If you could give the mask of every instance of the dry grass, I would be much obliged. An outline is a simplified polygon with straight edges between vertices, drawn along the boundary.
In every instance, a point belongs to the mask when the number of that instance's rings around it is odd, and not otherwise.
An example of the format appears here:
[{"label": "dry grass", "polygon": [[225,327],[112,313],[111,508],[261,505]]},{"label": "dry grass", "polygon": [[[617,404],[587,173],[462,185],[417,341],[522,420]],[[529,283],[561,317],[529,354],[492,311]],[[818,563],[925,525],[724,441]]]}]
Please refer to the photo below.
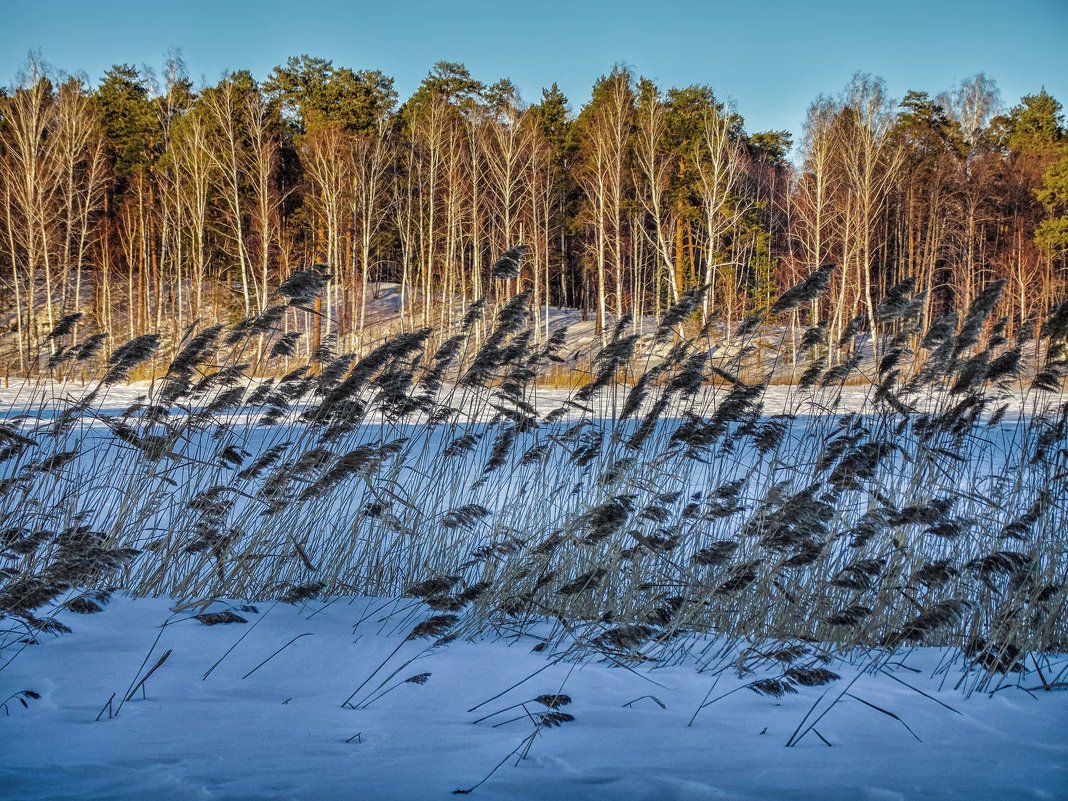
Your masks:
[{"label": "dry grass", "polygon": [[[908,291],[879,313],[878,362],[862,356],[854,341],[808,344],[782,414],[764,413],[765,390],[788,366],[749,347],[765,321],[748,318],[732,335],[734,357],[713,359],[709,338],[677,341],[675,326],[692,312],[699,296],[687,296],[645,344],[620,325],[583,372],[559,366],[564,337],[536,342],[522,295],[484,322],[478,304],[454,332],[404,332],[358,355],[321,351],[281,377],[252,381],[248,365],[289,358],[278,315],[318,291],[322,278],[309,270],[289,278],[275,307],[235,325],[189,332],[145,399],[118,414],[97,411],[112,385],[149,368],[158,340],[143,337],[116,350],[105,364],[58,332],[61,358],[50,357],[55,382],[96,366],[100,380],[47,415],[53,384],[34,384],[20,416],[0,428],[0,613],[10,622],[0,652],[63,628],[57,610],[93,611],[102,589],[207,601],[223,597],[296,601],[325,594],[412,595],[411,638],[464,636],[488,630],[522,632],[533,622],[557,621],[544,645],[562,659],[598,653],[620,663],[695,661],[706,669],[745,647],[784,654],[782,673],[751,689],[775,695],[828,679],[814,659],[863,648],[885,661],[897,649],[921,643],[958,645],[974,688],[1017,668],[1027,654],[1068,649],[1066,513],[1068,509],[1068,405],[1056,394],[1065,377],[1068,312],[1060,308],[1030,337],[1007,341],[992,316],[997,294],[983,294],[956,325],[938,321],[920,331],[917,305]],[[873,387],[871,405],[860,413],[839,412],[842,390],[859,382]],[[1004,404],[1023,380],[1023,414],[1006,424]],[[566,399],[546,409],[536,390],[547,385],[571,389]],[[776,308],[808,302],[819,282],[789,292]],[[719,644],[695,650],[694,632],[714,633]]]}]

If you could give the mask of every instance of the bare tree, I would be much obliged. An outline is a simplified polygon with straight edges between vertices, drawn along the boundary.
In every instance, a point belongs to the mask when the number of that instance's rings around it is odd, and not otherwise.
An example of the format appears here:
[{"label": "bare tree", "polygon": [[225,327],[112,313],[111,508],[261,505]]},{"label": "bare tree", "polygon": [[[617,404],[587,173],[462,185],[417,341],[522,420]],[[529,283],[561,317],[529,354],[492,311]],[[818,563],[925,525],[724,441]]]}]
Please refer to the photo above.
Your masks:
[{"label": "bare tree", "polygon": [[[61,212],[57,203],[62,177],[61,162],[54,156],[49,138],[56,124],[57,108],[52,83],[40,58],[32,54],[11,97],[5,99],[2,114],[5,123],[0,130],[0,142],[2,177],[6,189],[4,194],[9,268],[15,292],[20,365],[25,368],[30,350],[39,337],[38,324],[39,307],[43,306],[46,323],[50,326],[55,322],[53,285],[57,230]],[[38,284],[43,279],[43,298],[39,299]]]},{"label": "bare tree", "polygon": [[654,272],[654,291],[657,317],[662,286],[668,286],[671,302],[677,302],[683,290],[681,274],[675,274],[673,267],[675,260],[669,233],[674,223],[670,216],[670,203],[668,198],[675,159],[667,144],[667,113],[656,86],[644,79],[640,82],[636,119],[635,152],[637,195],[651,223],[652,230],[642,227],[653,249],[656,265]]},{"label": "bare tree", "polygon": [[890,135],[893,122],[890,103],[883,80],[857,73],[842,97],[842,123],[839,127],[838,146],[847,183],[847,211],[849,227],[844,242],[857,244],[850,251],[852,266],[863,300],[871,331],[875,332],[875,308],[873,288],[873,274],[882,244],[881,238],[885,229],[881,223],[903,160],[903,151]]},{"label": "bare tree", "polygon": [[[798,224],[795,231],[804,267],[804,276],[832,259],[832,247],[831,231],[838,174],[833,169],[834,144],[833,131],[835,112],[833,101],[822,95],[809,107],[804,128],[802,170],[796,182],[793,208]],[[818,306],[814,306],[814,324],[819,322]]]},{"label": "bare tree", "polygon": [[213,157],[204,103],[198,103],[180,122],[172,139],[173,159],[178,175],[176,181],[180,189],[178,196],[182,212],[181,220],[189,241],[189,267],[193,305],[203,309],[205,281],[209,264],[209,215],[215,187],[219,184],[219,160]]},{"label": "bare tree", "polygon": [[359,136],[353,144],[352,190],[349,195],[352,203],[351,212],[356,233],[360,280],[359,302],[357,331],[362,333],[366,320],[368,285],[373,259],[373,250],[378,238],[385,228],[389,201],[388,184],[392,154],[392,144],[386,120],[381,120],[374,133]]},{"label": "bare tree", "polygon": [[738,291],[736,284],[742,263],[725,248],[727,234],[736,230],[742,218],[752,206],[752,199],[745,190],[746,152],[733,129],[730,109],[721,109],[712,104],[702,114],[700,147],[694,155],[693,166],[697,173],[701,210],[704,224],[705,256],[703,283],[711,288],[704,296],[702,308],[702,322],[707,320],[710,303],[718,299],[728,304],[728,320],[732,318]]},{"label": "bare tree", "polygon": [[218,86],[205,91],[201,99],[212,125],[212,135],[207,139],[210,146],[208,152],[213,164],[213,172],[219,183],[219,191],[222,201],[224,224],[221,228],[229,241],[236,259],[245,316],[252,312],[255,293],[247,244],[247,197],[244,166],[247,158],[245,151],[247,145],[243,121],[246,117],[242,92],[232,77],[222,80]]},{"label": "bare tree", "polygon": [[624,193],[628,183],[634,98],[630,73],[618,69],[599,81],[594,91],[594,97],[587,109],[582,161],[578,173],[578,181],[584,192],[587,204],[586,218],[593,234],[591,253],[595,266],[596,292],[596,330],[603,335],[608,317],[610,282],[614,284],[613,301],[614,311],[618,314],[623,306],[624,242]]},{"label": "bare tree", "polygon": [[995,81],[980,72],[962,81],[942,98],[944,105],[960,126],[966,144],[973,150],[979,143],[981,133],[985,130],[994,116],[1000,112],[1000,95]]},{"label": "bare tree", "polygon": [[279,209],[282,199],[276,188],[276,174],[279,167],[279,140],[272,127],[272,112],[261,94],[255,93],[249,96],[243,110],[248,140],[245,169],[249,196],[248,210],[251,245],[249,254],[258,307],[266,307],[271,279],[272,253],[277,241],[279,224]]},{"label": "bare tree", "polygon": [[98,216],[103,207],[103,195],[106,185],[106,163],[105,144],[95,114],[91,98],[81,81],[73,79],[62,84],[58,93],[56,127],[53,138],[54,152],[60,163],[61,178],[60,197],[62,208],[63,245],[60,259],[63,281],[60,303],[63,313],[79,308],[82,302],[82,282],[89,251],[96,233]]}]

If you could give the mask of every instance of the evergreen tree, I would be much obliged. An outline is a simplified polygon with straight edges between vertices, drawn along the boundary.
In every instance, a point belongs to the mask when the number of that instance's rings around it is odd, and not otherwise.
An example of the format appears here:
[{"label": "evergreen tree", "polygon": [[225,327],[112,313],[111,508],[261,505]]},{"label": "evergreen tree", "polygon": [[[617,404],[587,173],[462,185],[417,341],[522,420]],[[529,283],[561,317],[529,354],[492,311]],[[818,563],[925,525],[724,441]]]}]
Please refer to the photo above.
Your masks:
[{"label": "evergreen tree", "polygon": [[366,133],[375,130],[378,123],[392,113],[397,100],[393,79],[378,70],[363,70],[355,71],[345,67],[335,68],[331,61],[306,55],[289,57],[286,66],[276,66],[262,87],[266,94],[281,103],[284,114],[301,134],[316,127],[334,124],[351,133]]},{"label": "evergreen tree", "polygon": [[115,174],[121,185],[138,171],[151,166],[159,156],[162,143],[162,129],[159,118],[149,94],[147,82],[133,66],[123,64],[114,66],[106,72],[97,90],[96,97],[100,119],[113,160]]}]

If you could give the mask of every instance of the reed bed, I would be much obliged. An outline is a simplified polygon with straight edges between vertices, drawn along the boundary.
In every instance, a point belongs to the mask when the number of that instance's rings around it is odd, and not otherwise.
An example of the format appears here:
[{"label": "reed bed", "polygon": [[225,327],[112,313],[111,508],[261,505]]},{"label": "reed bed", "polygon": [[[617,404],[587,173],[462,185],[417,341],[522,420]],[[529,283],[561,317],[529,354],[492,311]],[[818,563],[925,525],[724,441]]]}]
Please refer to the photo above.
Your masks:
[{"label": "reed bed", "polygon": [[[222,598],[288,601],[352,594],[409,599],[394,606],[408,636],[438,648],[457,636],[515,636],[536,631],[542,649],[560,659],[604,658],[621,665],[695,663],[701,670],[779,666],[750,689],[773,696],[838,679],[826,666],[835,658],[868,659],[874,671],[917,644],[955,646],[966,689],[984,688],[1043,654],[1068,651],[1068,406],[1062,393],[1068,361],[1068,302],[1039,324],[1022,326],[1011,339],[994,313],[1001,287],[995,283],[968,308],[921,325],[922,304],[909,281],[891,290],[871,322],[858,317],[837,343],[818,324],[791,338],[774,322],[824,293],[830,276],[824,269],[730,332],[690,328],[703,291],[686,294],[650,335],[637,336],[625,318],[609,332],[579,387],[550,393],[538,379],[566,364],[566,330],[539,342],[530,324],[529,293],[473,305],[453,331],[404,331],[359,354],[334,352],[330,336],[307,363],[271,378],[253,378],[249,364],[280,364],[295,353],[296,334],[278,331],[285,310],[308,305],[329,277],[315,269],[295,273],[279,288],[274,305],[240,323],[189,330],[142,398],[123,410],[109,409],[108,392],[154,361],[162,343],[156,335],[138,337],[103,356],[103,333],[72,341],[76,316],[59,322],[39,360],[47,376],[26,384],[0,431],[0,660],[64,625],[57,612],[97,612],[117,588],[138,596],[170,596],[195,609]],[[800,372],[769,409],[769,388],[787,369]],[[868,390],[862,409],[847,409],[842,399],[860,384]],[[770,361],[756,347],[771,338],[782,345]],[[88,386],[70,380],[89,369],[100,377]]]}]

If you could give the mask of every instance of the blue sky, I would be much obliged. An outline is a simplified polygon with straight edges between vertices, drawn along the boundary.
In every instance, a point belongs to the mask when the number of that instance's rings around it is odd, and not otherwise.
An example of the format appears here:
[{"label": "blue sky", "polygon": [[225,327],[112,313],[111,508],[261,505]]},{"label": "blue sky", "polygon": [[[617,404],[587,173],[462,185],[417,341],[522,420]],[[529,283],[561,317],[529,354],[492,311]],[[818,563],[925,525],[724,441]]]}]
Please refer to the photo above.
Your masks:
[{"label": "blue sky", "polygon": [[310,53],[356,69],[377,68],[393,76],[402,98],[411,92],[436,60],[462,61],[482,81],[511,77],[527,101],[537,101],[541,88],[557,81],[576,109],[587,100],[593,81],[619,61],[669,87],[707,82],[720,98],[730,98],[746,119],[747,130],[786,129],[799,133],[807,106],[819,93],[837,94],[858,69],[884,77],[894,98],[916,88],[935,94],[980,71],[996,80],[1006,107],[1043,87],[1068,105],[1068,0],[969,1],[903,0],[871,4],[862,0],[733,2],[682,0],[593,2],[550,0],[517,3],[499,0],[332,2],[190,0],[125,2],[45,1],[4,4],[0,34],[0,85],[13,82],[30,49],[40,49],[48,63],[65,72],[85,72],[95,82],[112,63],[161,66],[168,48],[179,47],[194,82],[214,82],[227,70],[247,68],[259,79],[292,54]]}]

